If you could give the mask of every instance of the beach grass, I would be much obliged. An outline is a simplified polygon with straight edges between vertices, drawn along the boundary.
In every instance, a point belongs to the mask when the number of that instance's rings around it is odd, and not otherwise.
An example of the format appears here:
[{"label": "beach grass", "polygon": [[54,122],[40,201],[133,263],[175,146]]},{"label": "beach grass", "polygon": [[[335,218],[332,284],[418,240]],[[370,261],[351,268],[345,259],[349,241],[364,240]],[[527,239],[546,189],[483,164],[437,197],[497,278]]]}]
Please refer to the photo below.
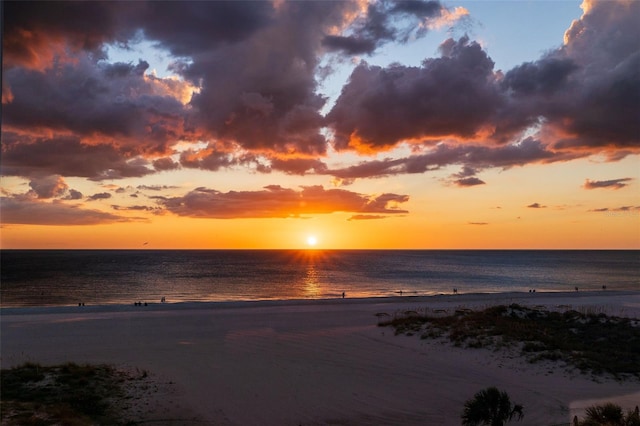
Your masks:
[{"label": "beach grass", "polygon": [[554,311],[512,304],[491,307],[481,310],[457,309],[453,315],[413,314],[400,314],[387,321],[380,322],[379,326],[393,326],[396,334],[419,335],[424,339],[446,338],[456,346],[475,348],[517,348],[524,357],[533,363],[546,360],[564,363],[586,373],[597,375],[610,374],[617,379],[640,378],[640,323],[637,319],[609,316],[604,313],[580,312],[574,310]]},{"label": "beach grass", "polygon": [[12,425],[41,426],[62,424],[72,426],[99,424],[123,425],[128,423],[122,420],[114,402],[126,397],[125,382],[137,379],[127,373],[118,370],[108,365],[82,365],[71,363],[54,366],[44,366],[34,363],[28,363],[9,369],[3,369],[0,374],[1,382],[1,419],[3,425]]}]

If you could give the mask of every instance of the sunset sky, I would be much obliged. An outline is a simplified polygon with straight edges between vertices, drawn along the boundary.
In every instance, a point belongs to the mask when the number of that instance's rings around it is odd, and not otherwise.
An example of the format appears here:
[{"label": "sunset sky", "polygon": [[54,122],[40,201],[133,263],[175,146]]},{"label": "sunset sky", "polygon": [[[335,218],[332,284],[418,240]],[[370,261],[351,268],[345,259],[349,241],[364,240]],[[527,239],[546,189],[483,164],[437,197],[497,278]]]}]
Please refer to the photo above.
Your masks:
[{"label": "sunset sky", "polygon": [[4,2],[2,69],[1,248],[306,248],[385,248],[640,248],[640,1],[292,1],[224,2]]}]

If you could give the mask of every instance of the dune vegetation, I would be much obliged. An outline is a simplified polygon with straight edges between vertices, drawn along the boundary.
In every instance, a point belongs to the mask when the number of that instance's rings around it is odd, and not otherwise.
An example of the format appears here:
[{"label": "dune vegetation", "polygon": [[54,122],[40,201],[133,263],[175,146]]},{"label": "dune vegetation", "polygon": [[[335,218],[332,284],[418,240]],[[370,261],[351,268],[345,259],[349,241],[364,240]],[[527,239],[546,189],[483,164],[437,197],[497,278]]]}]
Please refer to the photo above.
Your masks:
[{"label": "dune vegetation", "polygon": [[556,311],[513,304],[490,307],[482,310],[458,309],[452,314],[426,310],[422,313],[410,311],[400,313],[384,321],[379,322],[379,326],[393,326],[396,334],[418,335],[423,339],[448,339],[456,346],[472,348],[515,349],[531,363],[545,360],[554,361],[593,375],[609,374],[618,379],[640,379],[640,321],[636,319],[617,317],[595,312],[579,312],[574,310]]},{"label": "dune vegetation", "polygon": [[3,425],[41,426],[62,424],[72,426],[99,424],[124,425],[133,423],[123,420],[123,405],[118,403],[131,397],[128,391],[130,382],[147,379],[147,373],[138,371],[134,374],[118,370],[108,365],[80,365],[73,363],[55,366],[44,366],[34,363],[27,363],[10,369],[2,369],[0,376],[1,380],[0,393],[2,397],[0,415]]}]

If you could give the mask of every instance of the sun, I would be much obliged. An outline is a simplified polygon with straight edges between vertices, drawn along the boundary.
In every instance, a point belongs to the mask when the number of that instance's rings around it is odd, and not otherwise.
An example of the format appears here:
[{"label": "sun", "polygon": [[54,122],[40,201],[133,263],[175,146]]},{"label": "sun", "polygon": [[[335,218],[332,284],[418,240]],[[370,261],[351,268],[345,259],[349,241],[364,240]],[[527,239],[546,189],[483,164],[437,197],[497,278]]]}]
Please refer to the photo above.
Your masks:
[{"label": "sun", "polygon": [[314,235],[309,235],[306,241],[308,246],[312,246],[312,247],[317,245],[318,241],[317,237]]}]

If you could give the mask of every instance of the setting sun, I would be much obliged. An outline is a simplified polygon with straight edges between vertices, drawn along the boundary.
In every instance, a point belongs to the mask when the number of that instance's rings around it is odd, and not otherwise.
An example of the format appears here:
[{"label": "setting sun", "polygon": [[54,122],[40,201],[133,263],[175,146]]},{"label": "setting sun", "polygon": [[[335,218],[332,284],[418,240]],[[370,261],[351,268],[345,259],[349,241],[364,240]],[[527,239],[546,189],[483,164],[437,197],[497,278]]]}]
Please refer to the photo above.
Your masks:
[{"label": "setting sun", "polygon": [[318,242],[317,237],[313,235],[309,235],[311,236],[308,236],[306,242],[307,240],[307,245],[312,246],[316,246]]}]

